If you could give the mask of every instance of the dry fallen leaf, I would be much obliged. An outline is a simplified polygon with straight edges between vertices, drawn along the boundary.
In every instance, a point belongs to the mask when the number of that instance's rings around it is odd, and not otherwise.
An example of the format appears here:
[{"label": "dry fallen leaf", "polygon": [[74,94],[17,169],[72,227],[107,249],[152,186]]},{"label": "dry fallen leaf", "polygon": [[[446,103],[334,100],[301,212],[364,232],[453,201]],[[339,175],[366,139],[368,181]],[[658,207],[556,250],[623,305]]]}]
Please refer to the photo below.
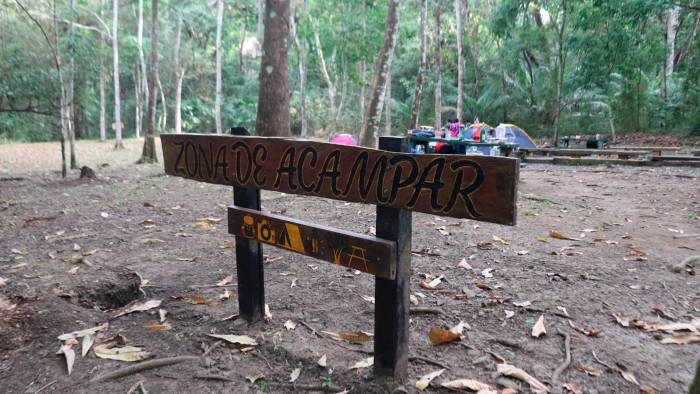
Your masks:
[{"label": "dry fallen leaf", "polygon": [[533,393],[540,394],[545,394],[549,392],[548,388],[546,386],[523,370],[512,365],[506,363],[496,364],[498,374],[504,375],[518,379],[528,383]]},{"label": "dry fallen leaf", "polygon": [[88,334],[84,336],[83,335],[83,339],[81,347],[81,357],[85,357],[94,343],[95,337],[93,334]]},{"label": "dry fallen leaf", "polygon": [[449,389],[459,391],[465,390],[469,390],[477,392],[481,392],[483,390],[491,390],[491,386],[483,383],[476,380],[468,379],[460,379],[441,383],[440,386]]},{"label": "dry fallen leaf", "polygon": [[234,242],[232,241],[226,241],[228,242],[224,242],[221,246],[220,244],[219,249],[229,249],[234,247]]},{"label": "dry fallen leaf", "polygon": [[504,245],[509,245],[510,243],[505,239],[495,235],[492,236],[493,241],[499,242]]},{"label": "dry fallen leaf", "polygon": [[284,323],[284,327],[288,330],[294,330],[296,327],[296,322],[295,324],[292,320],[288,320]]},{"label": "dry fallen leaf", "polygon": [[320,367],[325,368],[327,365],[327,358],[325,354],[323,354],[319,360],[318,359],[317,363]]},{"label": "dry fallen leaf", "polygon": [[420,390],[425,390],[434,379],[442,374],[446,369],[439,369],[441,370],[434,371],[423,376],[416,382],[416,387]]},{"label": "dry fallen leaf", "polygon": [[437,288],[441,283],[444,278],[444,275],[440,275],[429,282],[428,283],[424,282],[421,282],[420,285],[421,287],[429,290],[433,290]]},{"label": "dry fallen leaf", "polygon": [[375,297],[364,295],[360,295],[361,298],[366,301],[372,304],[375,304]]},{"label": "dry fallen leaf", "polygon": [[197,305],[206,305],[210,306],[215,304],[215,301],[200,295],[193,295],[189,297],[189,298],[192,304]]},{"label": "dry fallen leaf", "polygon": [[57,354],[62,354],[64,355],[66,360],[67,368],[68,375],[71,375],[73,366],[75,359],[75,353],[72,349],[72,344],[67,344],[69,345],[62,345]]},{"label": "dry fallen leaf", "polygon": [[166,317],[167,315],[167,311],[164,309],[159,309],[158,314],[159,312],[159,320],[161,323],[165,322]]},{"label": "dry fallen leaf", "polygon": [[140,302],[132,303],[124,307],[116,313],[113,317],[114,318],[127,314],[135,312],[140,312],[149,310],[160,306],[163,301],[154,299],[144,302]]},{"label": "dry fallen leaf", "polygon": [[265,304],[264,313],[264,320],[269,323],[272,321],[273,317],[270,311],[269,305],[267,304]]},{"label": "dry fallen leaf", "polygon": [[481,274],[486,278],[492,278],[493,276],[493,271],[495,271],[495,268],[487,268],[483,270],[482,270]]},{"label": "dry fallen leaf", "polygon": [[628,381],[638,386],[639,386],[639,383],[634,375],[633,371],[632,371],[625,366],[618,363],[617,366],[620,373],[623,378]]},{"label": "dry fallen leaf", "polygon": [[227,300],[230,298],[231,294],[232,293],[228,290],[230,289],[225,289],[223,294],[219,295],[219,299],[223,301]]},{"label": "dry fallen leaf", "polygon": [[89,335],[94,334],[99,331],[108,329],[108,323],[101,324],[102,325],[82,330],[76,331],[70,333],[62,334],[56,338],[61,341],[66,341],[71,338],[80,338]]},{"label": "dry fallen leaf", "polygon": [[264,375],[261,373],[257,372],[249,374],[244,377],[252,383],[254,383],[258,380],[264,378]]},{"label": "dry fallen leaf", "polygon": [[409,297],[410,303],[413,305],[417,305],[419,304],[419,300],[418,299],[415,295],[411,294]]},{"label": "dry fallen leaf", "polygon": [[146,244],[155,244],[164,243],[165,241],[158,239],[145,239],[141,241],[143,242],[141,243]]},{"label": "dry fallen leaf", "polygon": [[208,334],[208,336],[224,340],[230,343],[242,345],[247,346],[257,346],[258,342],[253,338],[249,336],[245,335],[234,335],[212,334]]},{"label": "dry fallen leaf", "polygon": [[215,284],[220,287],[223,286],[224,286],[232,282],[233,281],[233,277],[234,276],[231,275],[227,276]]},{"label": "dry fallen leaf", "polygon": [[566,390],[567,393],[576,394],[583,394],[583,393],[578,387],[578,386],[573,383],[566,383],[561,386]]},{"label": "dry fallen leaf", "polygon": [[362,343],[370,341],[372,339],[370,335],[362,331],[342,332],[336,332],[322,331],[326,334],[332,338],[336,340],[343,340],[352,343]]},{"label": "dry fallen leaf", "polygon": [[468,323],[466,323],[462,321],[461,321],[456,325],[452,327],[451,327],[449,331],[453,333],[462,335],[465,328],[470,330],[471,328]]},{"label": "dry fallen leaf", "polygon": [[101,358],[129,362],[133,362],[143,360],[150,357],[150,353],[143,351],[142,348],[132,346],[112,347],[108,344],[105,344],[94,347],[94,352],[96,356]]},{"label": "dry fallen leaf", "polygon": [[546,334],[546,331],[544,323],[544,317],[542,314],[534,325],[533,324],[531,335],[534,337],[539,337]]},{"label": "dry fallen leaf", "polygon": [[594,367],[588,367],[584,366],[581,364],[574,364],[574,368],[591,376],[599,376],[602,374],[602,370],[599,369]]},{"label": "dry fallen leaf", "polygon": [[374,363],[374,357],[368,357],[356,362],[352,367],[351,365],[350,369],[355,369],[366,368],[372,366]]},{"label": "dry fallen leaf", "polygon": [[172,325],[168,322],[164,322],[162,323],[152,323],[144,325],[145,328],[152,331],[168,331],[172,329]]},{"label": "dry fallen leaf", "polygon": [[452,332],[441,328],[432,328],[429,332],[428,336],[432,345],[438,345],[442,344],[461,340],[462,336],[461,334]]},{"label": "dry fallen leaf", "polygon": [[480,242],[477,244],[477,248],[481,250],[491,250],[495,248],[494,244],[490,242]]},{"label": "dry fallen leaf", "polygon": [[466,269],[472,269],[472,266],[468,263],[466,258],[464,258],[458,263],[457,267],[460,267]]},{"label": "dry fallen leaf", "polygon": [[661,339],[661,343],[666,344],[695,344],[700,343],[700,334],[684,334],[680,335],[672,336]]},{"label": "dry fallen leaf", "polygon": [[557,231],[554,230],[550,230],[549,232],[549,236],[556,239],[564,240],[581,241],[578,239],[569,237],[562,234]]},{"label": "dry fallen leaf", "polygon": [[290,375],[290,379],[289,382],[295,382],[299,377],[301,372],[301,368],[297,368],[293,370]]},{"label": "dry fallen leaf", "polygon": [[531,305],[532,304],[531,301],[524,301],[520,302],[513,302],[513,305],[519,307],[527,307]]}]

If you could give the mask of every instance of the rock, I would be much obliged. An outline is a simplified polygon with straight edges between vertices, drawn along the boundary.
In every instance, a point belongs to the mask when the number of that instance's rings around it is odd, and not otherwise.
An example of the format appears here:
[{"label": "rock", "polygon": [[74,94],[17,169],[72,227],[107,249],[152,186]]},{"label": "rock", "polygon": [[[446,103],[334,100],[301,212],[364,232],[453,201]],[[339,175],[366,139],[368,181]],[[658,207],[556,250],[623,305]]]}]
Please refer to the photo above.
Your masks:
[{"label": "rock", "polygon": [[692,275],[695,271],[696,267],[700,266],[700,254],[695,256],[691,256],[685,259],[680,263],[672,266],[669,268],[672,272],[677,273],[681,273],[686,271]]},{"label": "rock", "polygon": [[94,170],[87,166],[83,166],[81,169],[80,175],[80,179],[86,178],[91,179],[97,178],[95,173]]}]

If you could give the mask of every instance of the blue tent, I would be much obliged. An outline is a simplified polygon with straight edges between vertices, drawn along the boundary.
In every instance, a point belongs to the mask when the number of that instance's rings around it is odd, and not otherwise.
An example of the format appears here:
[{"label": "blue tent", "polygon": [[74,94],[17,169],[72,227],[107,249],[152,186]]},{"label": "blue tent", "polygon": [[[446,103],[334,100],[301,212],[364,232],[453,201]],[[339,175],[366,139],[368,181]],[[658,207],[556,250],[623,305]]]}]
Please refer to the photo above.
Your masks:
[{"label": "blue tent", "polygon": [[525,148],[536,148],[535,142],[532,139],[524,130],[517,126],[512,124],[499,124],[496,128],[496,132],[498,135],[501,129],[505,129],[504,136],[506,141],[510,142],[514,142],[518,144],[520,149]]}]

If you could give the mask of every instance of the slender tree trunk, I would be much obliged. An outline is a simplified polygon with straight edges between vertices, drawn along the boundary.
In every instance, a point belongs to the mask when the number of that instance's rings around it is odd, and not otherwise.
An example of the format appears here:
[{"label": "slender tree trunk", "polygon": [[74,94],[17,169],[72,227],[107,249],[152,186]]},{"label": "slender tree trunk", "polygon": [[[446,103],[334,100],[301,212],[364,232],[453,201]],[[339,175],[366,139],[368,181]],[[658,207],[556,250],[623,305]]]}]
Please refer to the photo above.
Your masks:
[{"label": "slender tree trunk", "polygon": [[683,60],[689,51],[697,34],[698,30],[700,26],[700,12],[696,12],[693,24],[686,38],[687,39],[679,51],[675,51],[674,68],[678,66]]},{"label": "slender tree trunk", "polygon": [[136,139],[140,138],[143,126],[143,97],[148,96],[148,86],[146,65],[143,47],[143,0],[139,0],[138,15],[137,47],[139,55],[139,62],[140,72],[138,73],[140,77],[139,83],[135,86],[135,90],[139,99],[136,105],[136,117],[135,121],[136,127]]},{"label": "slender tree trunk", "polygon": [[435,75],[435,112],[434,127],[436,131],[441,129],[442,125],[441,115],[442,113],[442,93],[441,62],[441,13],[440,2],[437,0],[435,7],[434,15],[435,19],[435,57],[434,61]]},{"label": "slender tree trunk", "polygon": [[257,29],[256,36],[259,43],[263,45],[265,22],[266,15],[265,14],[266,0],[257,0],[258,10]]},{"label": "slender tree trunk", "polygon": [[115,149],[123,149],[121,115],[120,87],[119,70],[118,38],[118,9],[119,5],[118,0],[113,0],[113,17],[112,36],[113,58],[113,70],[114,92],[114,110],[115,142]]},{"label": "slender tree trunk", "polygon": [[216,134],[222,134],[222,120],[221,116],[222,94],[222,62],[221,49],[222,29],[224,9],[224,0],[217,0],[217,11],[216,34],[216,41],[215,45],[216,57],[216,81],[215,104],[215,114]]},{"label": "slender tree trunk", "polygon": [[398,34],[399,14],[399,10],[402,0],[388,0],[388,10],[385,25],[385,29],[380,52],[374,64],[374,73],[370,87],[369,100],[360,133],[360,141],[363,146],[372,147],[376,147],[378,131],[380,123],[380,115],[383,105],[385,85],[389,73]]},{"label": "slender tree trunk", "polygon": [[60,88],[60,96],[59,101],[60,111],[61,141],[60,139],[62,163],[61,173],[63,178],[67,178],[68,163],[66,155],[66,144],[68,137],[68,119],[66,115],[67,102],[66,95],[66,87],[65,78],[61,66],[61,51],[58,42],[59,33],[56,10],[56,3],[53,1],[53,19],[54,37],[55,59]]},{"label": "slender tree trunk", "polygon": [[561,105],[565,65],[566,57],[564,45],[564,37],[567,20],[567,0],[561,0],[562,10],[562,20],[557,31],[557,61],[556,84],[556,96],[554,120],[554,138],[553,145],[558,147],[559,141],[560,124],[561,110]]},{"label": "slender tree trunk", "polygon": [[334,83],[331,79],[325,60],[322,46],[321,45],[317,27],[314,25],[313,30],[316,52],[319,59],[319,65],[325,82],[327,86],[329,101],[330,108],[331,112],[331,118],[334,122],[336,115],[337,111],[336,104],[336,87]]},{"label": "slender tree trunk", "polygon": [[665,102],[668,96],[668,80],[671,76],[673,74],[675,62],[675,44],[679,22],[680,7],[676,6],[672,6],[668,11],[666,35],[666,55],[664,71],[662,78],[662,97]]},{"label": "slender tree trunk", "polygon": [[141,78],[140,67],[138,63],[134,64],[135,68],[134,75],[134,80],[135,114],[135,129],[136,139],[140,138],[141,134],[142,122],[142,102],[143,100],[141,92],[142,91],[141,84]]},{"label": "slender tree trunk", "polygon": [[164,92],[159,75],[159,70],[156,76],[157,89],[160,95],[161,103],[161,112],[158,124],[159,124],[158,131],[161,133],[165,133],[167,126],[167,104]]},{"label": "slender tree trunk", "polygon": [[360,79],[359,83],[360,85],[359,94],[360,116],[363,120],[366,112],[366,64],[364,61],[361,61],[359,67],[360,67],[359,74]]},{"label": "slender tree trunk", "polygon": [[180,57],[181,39],[182,18],[178,15],[175,41],[174,54],[175,74],[176,82],[174,118],[175,129],[175,133],[181,133],[182,129],[181,120],[181,100],[182,84],[185,73],[184,67],[181,69]]},{"label": "slender tree trunk", "polygon": [[348,63],[347,56],[345,53],[343,56],[343,68],[341,84],[341,91],[340,98],[334,120],[333,129],[337,130],[343,110],[347,94],[348,76]]},{"label": "slender tree trunk", "polygon": [[104,142],[106,139],[106,86],[104,64],[104,50],[105,46],[104,37],[101,33],[100,39],[101,41],[100,50],[100,76],[99,80],[100,102],[100,141]]},{"label": "slender tree trunk", "polygon": [[244,69],[244,58],[243,49],[246,38],[247,33],[246,26],[246,21],[247,17],[245,12],[243,18],[243,23],[241,23],[241,31],[240,35],[241,39],[238,50],[239,63],[238,68],[239,75],[243,75]]},{"label": "slender tree trunk", "polygon": [[137,163],[157,163],[157,158],[154,139],[155,133],[155,113],[156,89],[155,84],[159,81],[158,74],[158,0],[151,0],[151,55],[150,74],[148,92],[148,101],[147,120],[144,144],[142,155]]},{"label": "slender tree trunk", "polygon": [[[68,117],[68,128],[70,148],[70,169],[78,169],[76,154],[75,129],[76,123],[74,110],[75,96],[75,63],[74,59],[75,55],[74,45],[71,42],[70,50],[70,60],[68,82],[68,109],[66,113]],[[69,0],[69,6],[71,13],[71,22],[74,22],[75,16],[74,4],[73,0]],[[70,37],[71,41],[74,39],[74,24],[70,23]]]},{"label": "slender tree trunk", "polygon": [[385,125],[384,136],[391,136],[392,124],[392,95],[391,91],[392,79],[392,75],[391,68],[389,68],[385,85]]},{"label": "slender tree trunk", "polygon": [[288,50],[287,43],[289,35],[290,0],[266,0],[264,20],[264,37],[259,79],[260,83],[256,127],[256,134],[262,136],[290,136],[290,131],[288,74]]},{"label": "slender tree trunk", "polygon": [[457,118],[459,122],[463,122],[463,103],[464,81],[464,75],[465,63],[464,59],[463,36],[464,31],[463,26],[464,11],[463,0],[454,0],[456,23],[457,49],[458,59],[457,103]]},{"label": "slender tree trunk", "polygon": [[412,104],[410,127],[414,129],[418,127],[419,118],[424,75],[427,65],[426,47],[427,45],[427,7],[427,0],[421,0],[421,7],[419,24],[420,28],[419,68],[414,87],[414,92]]},{"label": "slender tree trunk", "polygon": [[306,112],[306,87],[307,71],[306,62],[307,56],[306,49],[302,47],[297,28],[297,15],[296,10],[290,19],[290,34],[292,37],[297,57],[299,79],[300,99],[301,137],[305,137],[308,132],[308,122]]}]

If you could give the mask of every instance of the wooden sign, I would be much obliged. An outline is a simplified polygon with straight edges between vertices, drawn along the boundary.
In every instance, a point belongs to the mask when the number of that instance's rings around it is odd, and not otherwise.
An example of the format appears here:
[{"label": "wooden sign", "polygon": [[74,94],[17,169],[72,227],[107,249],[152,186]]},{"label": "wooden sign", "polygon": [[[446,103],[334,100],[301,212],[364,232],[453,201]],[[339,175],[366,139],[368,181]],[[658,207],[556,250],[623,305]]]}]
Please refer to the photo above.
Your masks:
[{"label": "wooden sign", "polygon": [[396,272],[396,263],[395,242],[389,241],[374,237],[296,220],[286,217],[265,213],[255,210],[234,206],[228,206],[228,219],[229,233],[249,239],[272,245],[298,253],[371,274],[381,278],[394,279]]},{"label": "wooden sign", "polygon": [[191,134],[162,134],[161,138],[166,174],[212,183],[270,190],[288,193],[323,197],[352,202],[371,204],[446,216],[514,225],[516,220],[516,202],[519,165],[517,159],[483,156],[412,154],[391,152],[360,147],[279,138]]}]

